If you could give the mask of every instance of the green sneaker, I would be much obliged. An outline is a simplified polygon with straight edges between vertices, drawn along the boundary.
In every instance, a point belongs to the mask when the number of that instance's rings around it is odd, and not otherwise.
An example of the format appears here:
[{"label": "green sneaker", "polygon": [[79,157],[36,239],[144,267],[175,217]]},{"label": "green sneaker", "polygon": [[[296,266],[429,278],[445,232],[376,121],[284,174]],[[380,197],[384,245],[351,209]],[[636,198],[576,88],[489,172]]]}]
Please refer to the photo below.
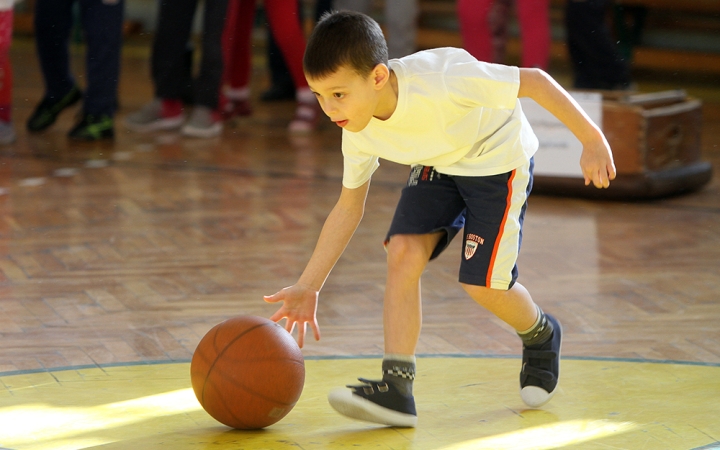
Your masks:
[{"label": "green sneaker", "polygon": [[44,98],[28,120],[27,125],[27,129],[32,132],[38,132],[44,130],[53,124],[61,111],[69,107],[79,101],[82,97],[82,93],[75,85],[69,93],[60,99],[56,99]]},{"label": "green sneaker", "polygon": [[114,138],[114,122],[112,117],[104,114],[100,115],[84,114],[81,120],[68,134],[69,138],[76,140],[91,141]]}]

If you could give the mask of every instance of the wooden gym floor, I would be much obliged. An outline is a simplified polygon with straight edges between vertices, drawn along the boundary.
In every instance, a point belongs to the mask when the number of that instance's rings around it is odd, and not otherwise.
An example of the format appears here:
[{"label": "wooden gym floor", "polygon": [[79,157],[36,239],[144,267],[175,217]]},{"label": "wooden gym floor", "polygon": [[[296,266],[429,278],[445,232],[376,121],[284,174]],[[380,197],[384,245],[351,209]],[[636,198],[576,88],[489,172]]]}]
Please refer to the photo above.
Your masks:
[{"label": "wooden gym floor", "polygon": [[[115,143],[73,144],[65,140],[75,112],[65,112],[56,125],[41,135],[27,136],[23,125],[43,92],[32,41],[17,39],[13,48],[16,143],[0,148],[0,447],[12,449],[370,448],[445,449],[476,448],[691,449],[720,447],[720,301],[720,182],[716,177],[704,189],[688,195],[647,202],[610,202],[539,196],[531,197],[520,262],[520,279],[544,309],[555,314],[565,326],[560,393],[542,410],[525,410],[517,392],[520,344],[513,331],[468,299],[456,282],[460,248],[459,241],[429,267],[423,281],[425,320],[421,341],[416,394],[420,418],[417,430],[389,429],[348,420],[334,413],[325,400],[328,389],[378,374],[382,349],[381,304],[385,268],[382,241],[408,168],[385,162],[374,178],[365,219],[324,289],[318,313],[323,339],[306,343],[307,384],[298,405],[285,419],[261,432],[240,432],[224,428],[202,411],[190,392],[188,363],[200,338],[215,324],[239,313],[269,317],[277,306],[264,304],[262,297],[294,282],[311,252],[323,220],[339,194],[341,170],[340,132],[329,124],[310,136],[288,136],[285,129],[294,105],[254,103],[255,115],[229,123],[221,139],[196,140],[169,133],[142,135],[126,133],[119,124]],[[720,85],[710,77],[646,72],[636,76],[640,92],[682,87],[704,101],[702,154],[720,170]],[[124,48],[119,120],[151,98],[147,45],[139,44]],[[254,93],[266,87],[262,63],[258,64]],[[560,66],[553,74],[567,87],[568,72]],[[76,73],[82,74],[81,49],[74,49]]]}]

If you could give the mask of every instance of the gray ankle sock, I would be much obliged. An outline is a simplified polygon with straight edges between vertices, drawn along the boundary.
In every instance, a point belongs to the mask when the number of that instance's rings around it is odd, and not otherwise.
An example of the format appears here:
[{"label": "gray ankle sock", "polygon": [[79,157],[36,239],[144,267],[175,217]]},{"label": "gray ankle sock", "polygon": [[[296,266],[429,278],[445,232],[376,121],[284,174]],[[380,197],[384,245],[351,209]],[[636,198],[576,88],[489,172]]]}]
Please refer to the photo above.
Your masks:
[{"label": "gray ankle sock", "polygon": [[416,365],[414,356],[394,355],[386,355],[382,363],[383,381],[391,384],[397,388],[401,394],[407,396],[412,395],[412,389]]},{"label": "gray ankle sock", "polygon": [[534,325],[529,329],[525,331],[517,333],[526,347],[538,346],[543,344],[551,338],[553,331],[553,327],[552,323],[548,321],[543,311],[537,305],[538,317]]}]

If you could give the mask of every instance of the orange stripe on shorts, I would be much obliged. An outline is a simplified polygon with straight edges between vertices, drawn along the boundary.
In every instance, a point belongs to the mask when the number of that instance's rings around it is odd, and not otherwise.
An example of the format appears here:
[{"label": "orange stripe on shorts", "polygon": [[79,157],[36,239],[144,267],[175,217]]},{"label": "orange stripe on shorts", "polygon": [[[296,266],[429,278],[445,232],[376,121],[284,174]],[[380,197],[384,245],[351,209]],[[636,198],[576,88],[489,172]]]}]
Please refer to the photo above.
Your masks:
[{"label": "orange stripe on shorts", "polygon": [[496,238],[494,246],[488,268],[486,283],[487,288],[491,288],[492,275],[494,270],[494,266],[496,258],[503,235],[506,222],[512,203],[513,187],[512,185],[517,169],[512,171],[507,183],[508,191],[506,202],[506,207],[497,238]]}]

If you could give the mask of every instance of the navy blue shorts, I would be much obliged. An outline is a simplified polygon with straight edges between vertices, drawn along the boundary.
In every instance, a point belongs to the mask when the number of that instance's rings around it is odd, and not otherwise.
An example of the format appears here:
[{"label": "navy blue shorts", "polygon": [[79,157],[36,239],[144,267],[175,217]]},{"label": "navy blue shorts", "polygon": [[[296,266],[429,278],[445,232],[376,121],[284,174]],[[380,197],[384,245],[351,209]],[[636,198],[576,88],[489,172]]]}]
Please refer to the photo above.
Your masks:
[{"label": "navy blue shorts", "polygon": [[386,244],[395,234],[425,234],[442,231],[444,235],[434,250],[430,259],[434,259],[445,249],[460,230],[464,229],[459,281],[468,284],[507,290],[515,283],[518,273],[516,263],[522,239],[522,227],[533,178],[533,159],[528,163],[510,172],[493,176],[471,177],[442,174],[427,166],[413,166],[406,186],[403,190],[387,235]]}]

